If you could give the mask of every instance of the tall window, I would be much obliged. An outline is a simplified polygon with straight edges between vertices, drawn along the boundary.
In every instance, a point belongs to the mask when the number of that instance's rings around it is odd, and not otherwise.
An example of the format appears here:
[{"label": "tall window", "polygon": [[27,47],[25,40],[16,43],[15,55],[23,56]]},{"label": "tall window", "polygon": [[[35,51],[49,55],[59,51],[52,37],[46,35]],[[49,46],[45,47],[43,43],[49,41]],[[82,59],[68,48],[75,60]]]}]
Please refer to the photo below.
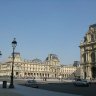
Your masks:
[{"label": "tall window", "polygon": [[91,41],[94,42],[94,36],[95,35],[91,34]]},{"label": "tall window", "polygon": [[84,62],[86,62],[86,53],[83,54],[84,58]]},{"label": "tall window", "polygon": [[96,78],[96,67],[93,66],[91,69],[92,71],[92,77],[95,78]]},{"label": "tall window", "polygon": [[95,62],[95,53],[93,51],[91,54],[91,61],[94,62]]}]

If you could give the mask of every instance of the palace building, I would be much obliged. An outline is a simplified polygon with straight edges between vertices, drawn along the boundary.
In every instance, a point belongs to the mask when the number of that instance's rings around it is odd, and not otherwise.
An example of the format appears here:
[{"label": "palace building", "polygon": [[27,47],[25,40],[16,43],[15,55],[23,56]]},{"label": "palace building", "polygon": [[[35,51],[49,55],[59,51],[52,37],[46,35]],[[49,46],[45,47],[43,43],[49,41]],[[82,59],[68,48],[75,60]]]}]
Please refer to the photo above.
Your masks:
[{"label": "palace building", "polygon": [[79,48],[80,46],[80,55],[81,61],[80,59],[81,65],[81,71],[82,69],[81,73],[81,77],[87,79],[92,79],[96,78],[96,24],[92,24],[94,25],[90,25],[88,31],[88,33],[87,31],[84,37],[84,39],[85,40],[81,41]]},{"label": "palace building", "polygon": [[[67,78],[70,78],[71,79],[75,77],[76,76],[80,75],[79,73],[81,72],[77,72],[77,69],[80,69],[79,66],[67,65],[60,64],[60,61],[57,55],[55,54],[49,54],[47,58],[43,61],[39,59],[35,58],[37,59],[29,60],[23,60],[21,57],[20,53],[16,53],[15,51],[14,68],[14,77],[17,78],[39,78],[41,79],[46,77],[47,78],[58,78],[60,77],[69,79]],[[10,56],[6,62],[1,64],[0,65],[0,76],[6,76],[10,77],[12,68],[12,56]]]}]

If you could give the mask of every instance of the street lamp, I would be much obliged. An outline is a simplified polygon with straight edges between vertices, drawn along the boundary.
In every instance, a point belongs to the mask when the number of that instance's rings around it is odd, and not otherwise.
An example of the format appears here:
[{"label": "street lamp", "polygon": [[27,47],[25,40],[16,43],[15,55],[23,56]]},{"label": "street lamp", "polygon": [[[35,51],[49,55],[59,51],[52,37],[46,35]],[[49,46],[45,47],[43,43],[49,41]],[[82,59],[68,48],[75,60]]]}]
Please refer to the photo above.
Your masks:
[{"label": "street lamp", "polygon": [[0,50],[0,52],[0,57],[2,54]]},{"label": "street lamp", "polygon": [[10,83],[9,88],[14,88],[13,80],[14,72],[13,73],[14,67],[14,51],[17,44],[16,38],[14,38],[14,40],[12,42],[13,51],[12,56],[12,60],[13,58],[12,63],[12,70],[10,78],[11,79]]}]

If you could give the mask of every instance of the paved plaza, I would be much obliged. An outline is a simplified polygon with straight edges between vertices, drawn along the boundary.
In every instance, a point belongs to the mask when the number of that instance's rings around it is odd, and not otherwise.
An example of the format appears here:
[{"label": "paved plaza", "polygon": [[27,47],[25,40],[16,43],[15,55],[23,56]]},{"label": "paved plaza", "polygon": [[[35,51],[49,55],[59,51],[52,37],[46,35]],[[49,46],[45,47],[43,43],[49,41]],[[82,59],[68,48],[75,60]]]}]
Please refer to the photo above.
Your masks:
[{"label": "paved plaza", "polygon": [[[16,79],[14,80],[15,88],[13,89],[9,89],[8,86],[9,86],[7,83],[7,88],[3,89],[5,88],[2,88],[2,80],[0,83],[0,96],[96,96],[96,90],[95,92],[96,86],[96,84],[92,84],[88,87],[78,87],[74,86],[70,80],[69,81],[67,80],[62,81],[54,80],[49,80],[45,81],[41,80],[37,80],[39,87],[40,88],[33,88],[24,86],[24,84],[26,81],[26,79]],[[10,80],[5,80],[8,81]]]},{"label": "paved plaza", "polygon": [[33,88],[28,87],[15,84],[15,88],[14,89],[10,89],[8,88],[9,84],[7,84],[7,88],[2,88],[2,82],[0,82],[0,96],[80,96],[82,95],[78,95],[65,93],[56,92],[45,90]]}]

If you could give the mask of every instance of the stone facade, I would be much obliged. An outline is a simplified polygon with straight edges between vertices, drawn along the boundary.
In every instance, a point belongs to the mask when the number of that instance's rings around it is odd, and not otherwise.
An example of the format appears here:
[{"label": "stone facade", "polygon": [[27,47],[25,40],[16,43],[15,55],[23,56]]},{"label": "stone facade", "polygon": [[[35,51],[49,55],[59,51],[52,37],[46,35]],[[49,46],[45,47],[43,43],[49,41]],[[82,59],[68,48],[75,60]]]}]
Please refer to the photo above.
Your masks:
[{"label": "stone facade", "polygon": [[81,77],[87,79],[91,79],[96,78],[96,24],[92,24],[94,25],[90,25],[89,28],[88,32],[85,34],[84,39],[85,40],[81,41],[80,46],[80,55],[81,61],[80,59],[81,65]]},{"label": "stone facade", "polygon": [[[79,73],[77,73],[77,69],[80,67],[75,67],[71,65],[66,65],[60,64],[60,61],[57,55],[55,54],[49,54],[47,58],[43,61],[40,61],[42,60],[35,58],[37,59],[29,60],[23,60],[20,55],[20,53],[15,53],[14,68],[14,77],[17,78],[42,78],[40,79],[45,78],[69,78],[71,79],[75,77],[76,74],[78,77]],[[8,61],[2,64],[0,64],[0,76],[6,76],[10,77],[11,73],[12,65],[12,57],[11,55],[8,59]]]}]

